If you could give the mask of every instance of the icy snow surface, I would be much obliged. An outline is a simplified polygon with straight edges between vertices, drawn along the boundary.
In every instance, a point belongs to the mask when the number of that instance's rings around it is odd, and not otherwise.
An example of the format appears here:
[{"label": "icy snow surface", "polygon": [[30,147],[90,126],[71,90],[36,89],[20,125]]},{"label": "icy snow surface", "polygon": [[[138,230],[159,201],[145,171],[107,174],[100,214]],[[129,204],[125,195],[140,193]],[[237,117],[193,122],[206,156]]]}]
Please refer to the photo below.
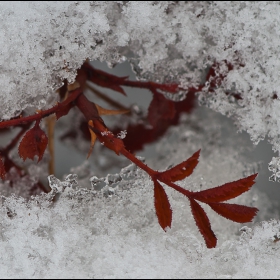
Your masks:
[{"label": "icy snow surface", "polygon": [[[176,81],[184,87],[200,84],[205,69],[215,62],[220,63],[216,72],[227,75],[219,87],[215,89],[215,93],[209,93],[206,86],[200,95],[201,103],[234,118],[239,129],[248,131],[255,143],[267,136],[276,151],[280,150],[279,134],[280,120],[279,106],[280,36],[280,3],[276,1],[263,2],[240,1],[228,2],[198,1],[194,2],[176,1],[141,1],[93,2],[87,1],[77,2],[1,2],[0,7],[1,22],[0,39],[0,84],[1,88],[0,99],[2,106],[0,118],[5,119],[20,113],[25,108],[39,109],[56,101],[55,89],[62,85],[62,80],[66,78],[70,81],[75,80],[76,71],[85,59],[105,61],[111,66],[125,59],[129,60],[139,78],[153,79],[161,82]],[[234,66],[234,70],[227,73],[226,61]],[[231,93],[238,93],[242,99],[235,100]]]}]

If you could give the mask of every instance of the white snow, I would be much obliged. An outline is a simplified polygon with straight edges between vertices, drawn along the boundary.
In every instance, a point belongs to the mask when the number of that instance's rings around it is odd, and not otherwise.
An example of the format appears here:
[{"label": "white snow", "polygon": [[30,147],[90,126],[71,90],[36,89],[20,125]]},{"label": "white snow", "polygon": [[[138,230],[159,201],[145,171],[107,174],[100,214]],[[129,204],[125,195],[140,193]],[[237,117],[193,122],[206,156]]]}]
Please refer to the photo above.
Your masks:
[{"label": "white snow", "polygon": [[[273,145],[275,151],[280,150],[278,133],[279,127],[279,75],[280,65],[277,59],[280,55],[279,26],[280,5],[278,1],[260,2],[197,2],[147,1],[137,2],[133,1],[123,2],[70,2],[61,2],[2,2],[0,11],[2,26],[0,33],[1,54],[0,59],[1,75],[0,73],[1,100],[5,105],[0,115],[1,119],[8,119],[27,107],[39,109],[56,101],[56,95],[53,91],[61,85],[63,79],[74,80],[77,70],[85,59],[105,61],[112,66],[124,59],[129,59],[139,77],[162,81],[178,81],[183,86],[194,85],[201,82],[201,77],[207,67],[216,62],[223,64],[225,60],[233,65],[235,70],[229,72],[220,86],[210,95],[206,89],[199,95],[202,101],[213,109],[233,117],[239,130],[247,130],[255,143],[267,136]],[[232,102],[232,97],[225,95],[225,91],[235,91],[243,98],[237,102]],[[218,73],[226,73],[228,68],[220,65]]]},{"label": "white snow", "polygon": [[280,274],[279,268],[279,235],[280,225],[278,221],[264,222],[254,227],[242,227],[241,236],[235,239],[234,234],[242,226],[224,224],[217,232],[219,239],[223,234],[231,235],[231,239],[219,241],[219,246],[215,249],[206,249],[204,243],[194,225],[187,203],[181,198],[172,199],[173,208],[176,213],[174,227],[166,233],[158,226],[153,209],[152,188],[143,177],[132,184],[124,186],[114,195],[107,197],[88,191],[79,190],[74,194],[70,191],[61,194],[54,206],[48,202],[47,196],[36,197],[26,204],[22,199],[11,196],[4,200],[1,212],[1,238],[0,242],[1,252],[0,265],[1,278],[106,278],[148,278],[152,279],[161,278],[233,278],[278,278]]},{"label": "white snow", "polygon": [[[199,84],[204,70],[214,62],[222,63],[226,60],[234,66],[235,70],[229,72],[220,86],[210,95],[206,89],[199,95],[203,103],[224,114],[231,115],[235,120],[239,130],[247,130],[255,143],[267,136],[271,142],[275,151],[280,151],[278,132],[279,128],[279,75],[280,65],[277,59],[280,55],[279,26],[280,22],[279,18],[280,8],[279,2],[222,2],[174,2],[170,1],[114,2],[71,2],[2,2],[0,11],[2,26],[0,33],[0,70],[1,101],[4,105],[0,115],[0,119],[7,119],[19,113],[26,108],[39,109],[54,103],[57,97],[54,90],[61,86],[62,80],[66,78],[70,81],[75,80],[76,71],[86,59],[105,61],[112,66],[124,59],[128,59],[139,77],[161,81],[178,81],[184,87]],[[225,95],[225,91],[239,92],[242,99],[237,102],[232,102],[232,97]],[[228,68],[220,65],[218,72],[226,74]]]}]

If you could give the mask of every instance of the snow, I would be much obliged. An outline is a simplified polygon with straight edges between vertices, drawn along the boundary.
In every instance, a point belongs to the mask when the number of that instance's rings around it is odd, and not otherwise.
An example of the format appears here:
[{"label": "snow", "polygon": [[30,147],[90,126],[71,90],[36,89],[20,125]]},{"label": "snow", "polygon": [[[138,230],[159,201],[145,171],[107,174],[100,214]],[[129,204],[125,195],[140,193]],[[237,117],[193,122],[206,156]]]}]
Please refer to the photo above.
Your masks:
[{"label": "snow", "polygon": [[[181,2],[163,1],[153,2],[149,1],[135,2],[69,2],[1,2],[1,11],[2,27],[0,33],[1,50],[0,65],[1,69],[0,82],[1,90],[0,97],[4,105],[0,115],[2,120],[18,114],[25,108],[32,110],[53,104],[57,98],[55,90],[61,86],[63,79],[74,81],[77,70],[86,59],[105,61],[111,66],[126,59],[131,63],[138,77],[156,80],[161,82],[176,81],[184,87],[200,84],[205,69],[215,62],[221,63],[217,72],[226,73],[226,77],[212,95],[208,93],[207,85],[200,95],[202,103],[221,113],[231,116],[236,122],[238,129],[247,131],[256,143],[267,136],[275,151],[280,151],[279,136],[279,99],[277,94],[280,85],[278,80],[280,66],[277,57],[279,57],[279,19],[280,7],[279,2]],[[240,94],[243,99],[232,103],[232,97],[224,92],[232,90]],[[227,74],[227,67],[221,65],[226,61],[236,68]]]},{"label": "snow", "polygon": [[[181,199],[177,201],[175,208],[184,209],[183,217],[176,217],[177,221],[173,229],[166,233],[158,227],[152,206],[151,186],[143,186],[143,180],[136,180],[137,185],[106,198],[90,192],[62,193],[53,207],[44,196],[34,198],[28,203],[24,203],[20,198],[10,197],[4,201],[1,216],[2,229],[1,234],[1,277],[6,278],[107,278],[152,278],[261,278],[265,277],[278,278],[280,274],[279,269],[279,244],[275,236],[279,235],[280,223],[274,220],[262,223],[254,228],[242,226],[240,238],[220,242],[218,248],[210,250],[206,248],[194,227],[188,209]],[[227,226],[222,229],[228,231]]]},{"label": "snow", "polygon": [[[211,65],[219,63],[215,71],[226,76],[212,94],[208,91],[209,83],[198,93],[199,103],[233,119],[235,128],[222,118],[204,109],[182,118],[180,126],[171,130],[169,136],[157,144],[158,157],[148,164],[161,170],[183,160],[201,147],[203,151],[200,163],[192,177],[181,183],[185,187],[192,190],[211,187],[243,177],[245,166],[254,165],[244,154],[248,143],[243,143],[243,138],[234,134],[235,130],[247,132],[255,144],[267,137],[276,153],[280,151],[279,133],[280,117],[279,47],[280,5],[278,1],[261,2],[147,1],[75,1],[48,2],[0,2],[1,29],[0,34],[0,119],[4,120],[18,115],[24,110],[28,113],[33,113],[38,109],[49,107],[58,100],[56,91],[65,79],[72,83],[75,79],[76,72],[86,59],[104,61],[111,67],[126,60],[130,63],[138,79],[147,79],[159,82],[178,82],[184,88],[199,85]],[[147,176],[132,164],[115,173],[100,178],[98,171],[113,163],[105,152],[98,158],[99,164],[95,173],[85,164],[76,169],[78,178],[73,175],[64,179],[48,177],[53,190],[50,194],[35,196],[29,201],[25,200],[34,181],[44,173],[41,168],[47,165],[47,159],[40,168],[33,164],[28,167],[30,173],[11,190],[8,181],[1,184],[2,203],[0,219],[1,227],[0,244],[2,250],[0,272],[2,278],[98,278],[186,278],[211,277],[219,278],[264,277],[279,278],[279,226],[278,216],[269,210],[270,201],[265,194],[255,190],[239,198],[238,203],[257,206],[261,209],[258,218],[262,223],[246,226],[239,232],[241,226],[224,220],[207,209],[214,229],[219,239],[218,248],[207,250],[193,220],[187,201],[177,194],[168,192],[175,215],[172,229],[165,233],[157,224],[153,203],[152,185]],[[274,157],[269,167],[273,173],[270,179],[276,181],[279,177],[278,157]],[[237,101],[232,94],[237,92],[241,98]],[[228,72],[229,62],[235,68]],[[119,138],[126,137],[124,130]],[[16,172],[11,171],[16,182]]]},{"label": "snow", "polygon": [[121,139],[124,139],[126,137],[127,131],[125,130],[123,131],[122,131],[119,133],[118,133],[117,137]]}]

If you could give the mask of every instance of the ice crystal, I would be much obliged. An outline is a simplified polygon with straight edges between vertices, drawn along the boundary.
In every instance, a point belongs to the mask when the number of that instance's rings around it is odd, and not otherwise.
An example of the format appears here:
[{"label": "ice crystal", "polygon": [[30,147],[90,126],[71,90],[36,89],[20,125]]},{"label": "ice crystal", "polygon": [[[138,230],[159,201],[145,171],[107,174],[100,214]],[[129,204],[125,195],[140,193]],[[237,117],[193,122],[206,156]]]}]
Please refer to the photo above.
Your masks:
[{"label": "ice crystal", "polygon": [[270,181],[276,182],[276,181],[280,182],[280,158],[278,157],[273,157],[271,161],[268,166],[268,170],[273,172],[273,173],[269,178]]},{"label": "ice crystal", "polygon": [[126,137],[127,131],[125,130],[123,131],[122,131],[119,133],[118,133],[117,137],[121,139],[124,139]]}]

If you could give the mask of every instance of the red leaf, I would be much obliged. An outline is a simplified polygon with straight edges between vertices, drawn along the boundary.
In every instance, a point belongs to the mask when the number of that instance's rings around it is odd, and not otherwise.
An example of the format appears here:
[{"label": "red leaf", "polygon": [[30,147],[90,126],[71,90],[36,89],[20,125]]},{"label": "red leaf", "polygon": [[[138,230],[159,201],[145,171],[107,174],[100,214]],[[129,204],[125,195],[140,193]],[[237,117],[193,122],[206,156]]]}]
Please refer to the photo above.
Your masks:
[{"label": "red leaf", "polygon": [[153,91],[154,96],[152,101],[150,104],[148,111],[148,119],[150,123],[153,127],[156,127],[162,120],[163,119],[172,119],[175,115],[175,109],[174,102],[170,100],[168,100],[161,94],[155,91]]},{"label": "red leaf", "polygon": [[158,221],[163,230],[166,230],[167,227],[171,228],[172,216],[172,212],[170,204],[166,193],[163,187],[157,182],[159,181],[154,181],[154,203],[157,216],[158,217]]},{"label": "red leaf", "polygon": [[216,212],[222,216],[226,218],[236,222],[241,223],[251,222],[254,217],[258,211],[258,209],[257,208],[240,205],[235,204],[221,203],[208,203],[211,208]]},{"label": "red leaf", "polygon": [[193,193],[192,197],[202,202],[208,203],[215,203],[225,201],[236,197],[249,190],[254,183],[255,183],[254,179],[256,178],[257,174],[255,174],[248,177],[232,182],[210,189],[194,193]]},{"label": "red leaf", "polygon": [[6,172],[4,164],[2,159],[0,156],[0,176],[4,181],[6,173]]},{"label": "red leaf", "polygon": [[48,143],[48,139],[47,136],[44,131],[40,128],[39,123],[39,121],[36,121],[35,126],[28,131],[27,131],[22,140],[20,143],[18,150],[20,156],[24,161],[28,158],[33,160],[36,155],[38,156],[38,163],[42,158]]},{"label": "red leaf", "polygon": [[217,241],[217,239],[213,231],[212,231],[210,222],[205,212],[201,206],[193,199],[190,198],[190,204],[193,216],[198,227],[200,232],[202,235],[206,243],[207,248],[212,248],[216,247]]},{"label": "red leaf", "polygon": [[200,154],[200,150],[199,150],[193,154],[190,158],[185,161],[166,171],[160,173],[160,178],[163,178],[161,179],[174,182],[177,181],[182,180],[192,174],[194,169],[198,163],[198,159]]}]

